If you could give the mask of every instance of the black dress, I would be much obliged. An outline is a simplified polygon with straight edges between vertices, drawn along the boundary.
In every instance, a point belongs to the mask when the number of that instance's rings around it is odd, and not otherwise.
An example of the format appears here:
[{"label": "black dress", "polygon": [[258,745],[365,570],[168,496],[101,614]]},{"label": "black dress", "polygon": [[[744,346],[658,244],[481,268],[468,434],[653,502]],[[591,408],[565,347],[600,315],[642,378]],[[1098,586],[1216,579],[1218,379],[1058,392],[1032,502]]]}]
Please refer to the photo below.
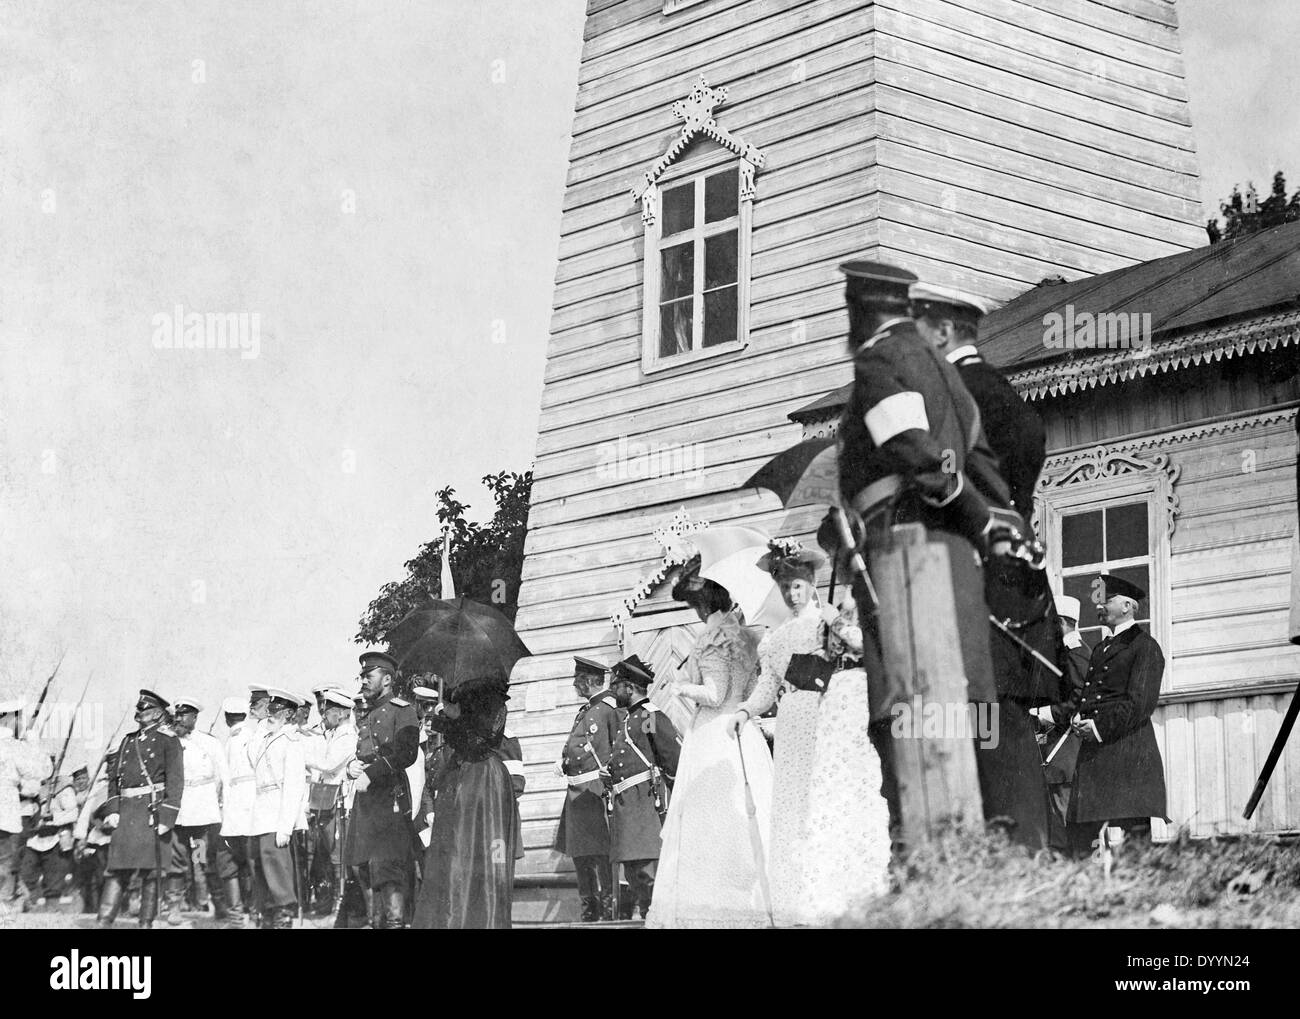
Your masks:
[{"label": "black dress", "polygon": [[519,814],[510,774],[503,760],[504,710],[477,712],[468,710],[457,719],[442,717],[431,720],[432,727],[444,735],[449,752],[434,795],[435,812],[413,924],[417,928],[453,929],[510,928],[515,860],[523,855]]}]

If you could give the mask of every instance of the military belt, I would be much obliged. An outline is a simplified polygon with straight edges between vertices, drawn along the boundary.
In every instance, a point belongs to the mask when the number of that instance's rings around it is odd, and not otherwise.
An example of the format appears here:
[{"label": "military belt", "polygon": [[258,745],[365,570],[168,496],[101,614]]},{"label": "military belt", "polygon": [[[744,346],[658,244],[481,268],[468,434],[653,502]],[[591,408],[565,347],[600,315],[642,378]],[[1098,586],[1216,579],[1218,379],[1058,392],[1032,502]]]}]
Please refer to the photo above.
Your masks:
[{"label": "military belt", "polygon": [[211,776],[206,778],[194,779],[195,780],[186,779],[184,783],[185,788],[198,787],[215,784],[215,776]]},{"label": "military belt", "polygon": [[119,792],[119,796],[125,798],[135,798],[152,795],[152,794],[165,791],[165,783],[154,783],[149,785],[130,787],[123,789]]},{"label": "military belt", "polygon": [[258,792],[269,792],[282,788],[282,783],[274,783],[272,784],[258,784],[256,788]]},{"label": "military belt", "polygon": [[595,781],[601,781],[601,774],[599,770],[593,770],[578,775],[566,776],[566,780],[570,786],[580,786]]},{"label": "military belt", "polygon": [[232,776],[229,780],[229,784],[234,785],[243,784],[254,780],[255,776],[251,774],[246,774],[244,775]]},{"label": "military belt", "polygon": [[651,771],[647,770],[639,774],[623,780],[615,784],[612,789],[613,794],[617,795],[630,788],[632,788],[651,779],[652,775]]},{"label": "military belt", "polygon": [[852,508],[862,516],[866,516],[872,508],[893,497],[903,488],[903,482],[900,475],[892,474],[879,479],[869,484],[855,495],[851,501]]}]

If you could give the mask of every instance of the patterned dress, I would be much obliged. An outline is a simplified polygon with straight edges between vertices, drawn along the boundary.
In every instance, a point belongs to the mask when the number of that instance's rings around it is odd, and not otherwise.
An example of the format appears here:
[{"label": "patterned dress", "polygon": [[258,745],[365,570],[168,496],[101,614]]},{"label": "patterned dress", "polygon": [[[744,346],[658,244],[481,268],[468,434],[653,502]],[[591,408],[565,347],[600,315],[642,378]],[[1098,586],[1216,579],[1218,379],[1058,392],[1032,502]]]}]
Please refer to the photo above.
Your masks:
[{"label": "patterned dress", "polygon": [[753,719],[766,712],[777,699],[778,688],[782,690],[776,722],[773,795],[768,868],[775,921],[779,926],[813,923],[818,916],[804,899],[803,872],[806,853],[808,796],[812,773],[820,696],[816,691],[796,690],[783,681],[793,655],[814,652],[821,648],[819,605],[811,603],[764,637],[758,648],[760,671],[757,687],[741,706]]},{"label": "patterned dress", "polygon": [[[728,734],[726,721],[741,705],[757,677],[754,644],[733,613],[714,612],[687,662],[688,682],[675,686],[675,693],[699,706],[684,741],[662,836],[662,847],[647,926],[674,928],[766,927],[769,923],[765,894],[767,845],[772,797],[772,759],[757,726],[745,726],[739,741]],[[747,813],[745,774],[756,812],[752,818]]]},{"label": "patterned dress", "polygon": [[[881,794],[881,762],[868,736],[869,710],[866,671],[860,668],[845,668],[833,674],[824,695],[820,695],[807,812],[802,891],[804,906],[816,924],[825,925],[856,911],[872,897],[887,892],[890,851],[888,804]],[[850,622],[856,610],[846,608],[832,628],[842,649],[850,655],[861,652],[861,630]]]}]

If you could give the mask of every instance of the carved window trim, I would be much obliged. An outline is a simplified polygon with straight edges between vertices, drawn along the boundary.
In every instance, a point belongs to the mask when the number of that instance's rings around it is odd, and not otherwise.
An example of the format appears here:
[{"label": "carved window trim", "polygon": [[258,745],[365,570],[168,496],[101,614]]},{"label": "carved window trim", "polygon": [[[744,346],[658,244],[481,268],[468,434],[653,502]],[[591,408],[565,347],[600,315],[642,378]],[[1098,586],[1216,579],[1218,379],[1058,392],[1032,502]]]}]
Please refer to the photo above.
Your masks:
[{"label": "carved window trim", "polygon": [[[643,174],[638,184],[630,189],[633,199],[640,204],[643,225],[642,372],[648,374],[740,351],[748,345],[752,240],[752,205],[756,194],[755,173],[765,162],[765,155],[756,147],[717,124],[712,111],[726,100],[726,87],[711,88],[702,76],[686,99],[673,103],[672,114],[683,123],[681,130],[659,158]],[[737,340],[662,357],[659,353],[660,301],[661,180],[667,175],[674,185],[716,173],[723,166],[737,166],[738,189],[737,238]],[[701,136],[713,141],[736,157],[734,163],[713,162],[678,176],[669,174],[670,169]]]},{"label": "carved window trim", "polygon": [[1143,500],[1147,503],[1150,550],[1150,587],[1148,598],[1152,634],[1160,644],[1166,659],[1166,690],[1177,687],[1173,668],[1171,598],[1171,539],[1177,524],[1180,503],[1175,488],[1182,469],[1163,452],[1146,456],[1099,445],[1081,456],[1077,453],[1049,459],[1040,478],[1035,495],[1034,529],[1048,550],[1048,567],[1054,591],[1060,593],[1062,570],[1062,516],[1071,511],[1094,510],[1113,504]]}]

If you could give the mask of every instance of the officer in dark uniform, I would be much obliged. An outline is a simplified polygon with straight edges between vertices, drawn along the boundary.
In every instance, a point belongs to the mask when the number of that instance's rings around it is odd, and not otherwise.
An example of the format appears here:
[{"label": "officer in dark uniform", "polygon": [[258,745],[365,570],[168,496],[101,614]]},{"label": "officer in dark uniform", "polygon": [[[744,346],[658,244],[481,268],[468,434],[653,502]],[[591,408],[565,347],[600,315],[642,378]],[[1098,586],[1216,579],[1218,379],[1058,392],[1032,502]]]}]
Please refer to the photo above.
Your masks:
[{"label": "officer in dark uniform", "polygon": [[366,872],[357,878],[362,888],[367,890],[373,927],[394,929],[408,927],[406,893],[413,879],[414,845],[411,796],[406,771],[418,758],[419,724],[413,704],[392,694],[398,663],[384,652],[368,652],[360,656],[362,691],[366,702],[358,722],[357,757],[347,768],[348,777],[355,780],[353,806],[348,825],[345,864],[350,868],[365,868]]},{"label": "officer in dark uniform", "polygon": [[[979,322],[991,305],[978,296],[926,283],[910,286],[911,311],[919,334],[953,365],[979,411],[981,425],[1011,495],[1012,506],[1026,522],[1033,513],[1032,495],[1046,456],[1046,431],[1038,414],[978,352]],[[1033,657],[1024,653],[1022,646],[1001,632],[991,634],[991,653],[998,694],[998,743],[978,753],[986,817],[1012,821],[1010,836],[1033,851],[1044,847],[1049,841],[1049,800],[1041,768],[1032,709],[1061,699],[1063,692],[1059,678],[1044,672]],[[1030,597],[1023,598],[1027,615],[1017,635],[1058,666],[1067,660],[1045,572],[1022,569],[1007,576],[997,569],[986,573],[986,587],[1010,583]],[[1004,600],[990,595],[990,606]]]},{"label": "officer in dark uniform", "polygon": [[[970,701],[992,703],[998,698],[990,656],[988,613],[981,570],[972,551],[984,556],[1010,554],[1023,546],[1024,523],[1010,507],[1010,494],[980,426],[978,409],[954,369],[918,332],[909,315],[908,289],[917,277],[895,266],[857,260],[840,266],[845,275],[850,349],[854,357],[854,384],[838,429],[840,489],[857,545],[868,551],[886,546],[894,523],[921,522],[932,540],[948,545],[962,658]],[[899,831],[898,785],[893,762],[892,708],[900,698],[883,666],[872,593],[860,576],[855,576],[853,587],[864,635],[863,665],[869,678],[870,734],[882,763],[882,793],[890,804],[891,831]],[[839,547],[837,531],[825,522],[818,537],[825,548]]]},{"label": "officer in dark uniform", "polygon": [[106,826],[114,830],[106,862],[107,874],[101,896],[98,917],[101,925],[112,926],[120,907],[123,892],[135,872],[140,872],[142,881],[139,925],[150,929],[157,914],[159,878],[172,856],[172,834],[184,789],[183,752],[179,739],[163,728],[168,702],[154,692],[141,689],[134,714],[139,728],[122,739],[109,775],[108,798],[103,808]]},{"label": "officer in dark uniform", "polygon": [[623,864],[636,907],[644,919],[650,906],[661,842],[661,830],[668,806],[669,791],[676,774],[682,741],[672,722],[648,701],[647,691],[654,678],[653,671],[634,655],[614,665],[611,689],[622,711],[604,781],[612,799],[612,816],[610,830],[610,861],[616,867]]},{"label": "officer in dark uniform", "polygon": [[613,919],[613,885],[609,854],[609,826],[602,773],[608,766],[619,721],[616,699],[606,688],[607,666],[588,658],[575,656],[573,687],[582,701],[557,768],[567,783],[567,794],[560,818],[555,849],[573,859],[581,904],[583,922]]},{"label": "officer in dark uniform", "polygon": [[1067,815],[1067,837],[1071,851],[1086,856],[1103,825],[1114,826],[1138,836],[1148,835],[1152,816],[1168,820],[1162,759],[1150,719],[1157,705],[1164,669],[1164,655],[1157,641],[1136,624],[1135,617],[1146,594],[1140,587],[1119,577],[1102,574],[1096,587],[1098,617],[1113,633],[1095,647],[1071,725],[1081,741],[1076,766],[1074,787]]}]

